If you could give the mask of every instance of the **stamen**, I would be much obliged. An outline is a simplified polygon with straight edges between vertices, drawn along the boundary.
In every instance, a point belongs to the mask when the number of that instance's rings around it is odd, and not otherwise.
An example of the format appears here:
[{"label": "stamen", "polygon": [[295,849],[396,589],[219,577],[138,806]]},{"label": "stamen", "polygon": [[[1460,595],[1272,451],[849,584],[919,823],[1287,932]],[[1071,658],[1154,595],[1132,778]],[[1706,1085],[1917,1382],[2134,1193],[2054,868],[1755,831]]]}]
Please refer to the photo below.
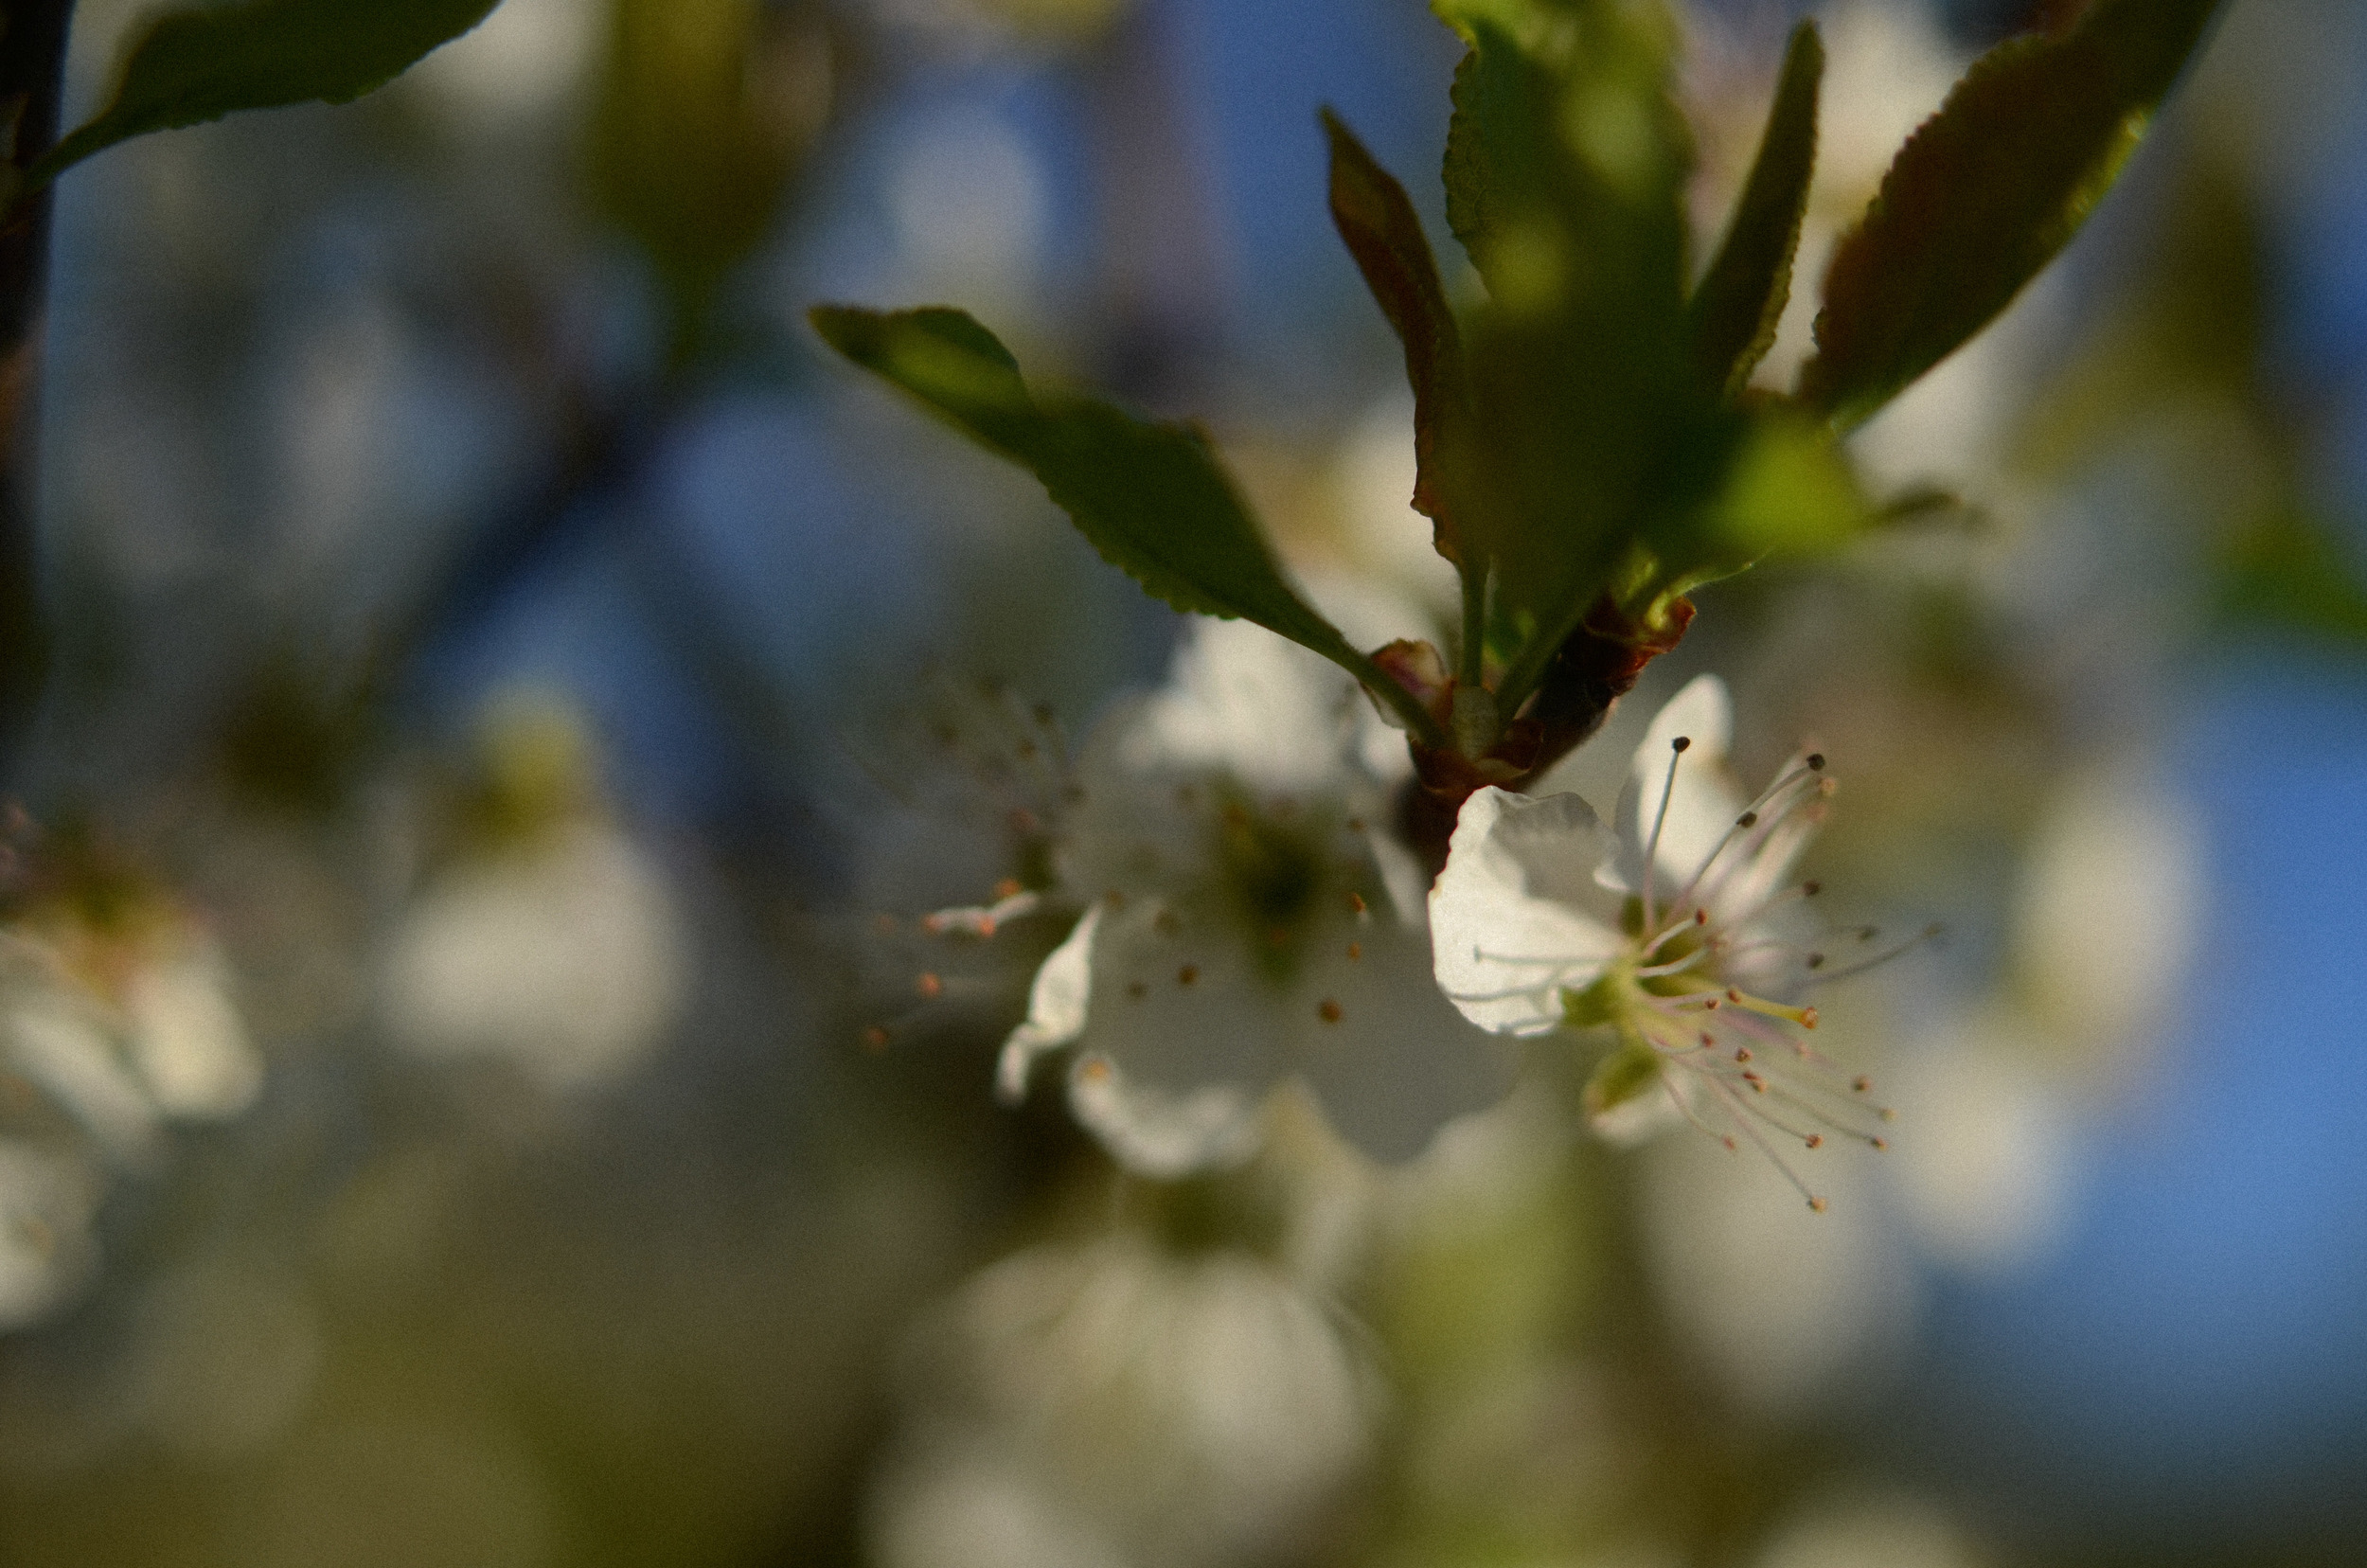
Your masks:
[{"label": "stamen", "polygon": [[[1856,976],[1889,963],[1926,943],[1934,940],[1944,934],[1944,927],[1936,922],[1927,926],[1913,936],[1887,951],[1835,971],[1818,974],[1814,983],[1821,984]],[[1865,927],[1867,940],[1877,934],[1874,927]]]},{"label": "stamen", "polygon": [[1760,1134],[1753,1124],[1749,1108],[1721,1081],[1714,1078],[1710,1080],[1715,1091],[1729,1103],[1730,1114],[1735,1117],[1736,1126],[1777,1167],[1806,1202],[1812,1211],[1823,1213],[1826,1206],[1824,1199],[1812,1191],[1767,1140]]},{"label": "stamen", "polygon": [[1689,737],[1678,736],[1671,742],[1671,756],[1652,829],[1646,846],[1641,895],[1644,929],[1649,931],[1654,925],[1654,886],[1657,853],[1667,815],[1679,761],[1691,743]]},{"label": "stamen", "polygon": [[1785,1019],[1807,1029],[1815,1029],[1820,1016],[1814,1007],[1795,1007],[1774,1003],[1731,987],[1723,993],[1727,1002],[1765,1016]]},{"label": "stamen", "polygon": [[[1810,776],[1806,769],[1794,769],[1771,783],[1737,818],[1695,871],[1683,889],[1672,901],[1672,907],[1682,907],[1692,900],[1714,864],[1740,834],[1746,834],[1759,826],[1765,813],[1771,810],[1777,798],[1793,786]],[[1799,802],[1790,800],[1768,826],[1771,832]]]},{"label": "stamen", "polygon": [[1640,968],[1633,972],[1640,979],[1658,977],[1681,972],[1696,965],[1710,954],[1709,948],[1700,948],[1682,957],[1664,964]]}]

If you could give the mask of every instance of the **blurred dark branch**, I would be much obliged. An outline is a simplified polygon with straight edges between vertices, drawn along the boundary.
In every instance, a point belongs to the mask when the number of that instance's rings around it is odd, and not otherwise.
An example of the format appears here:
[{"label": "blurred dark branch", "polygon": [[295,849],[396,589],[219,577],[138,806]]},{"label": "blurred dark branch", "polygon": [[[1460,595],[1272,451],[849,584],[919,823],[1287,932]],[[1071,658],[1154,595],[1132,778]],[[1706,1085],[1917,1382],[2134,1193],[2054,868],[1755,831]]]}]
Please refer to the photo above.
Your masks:
[{"label": "blurred dark branch", "polygon": [[524,576],[573,547],[584,531],[597,526],[603,498],[631,490],[676,414],[677,395],[666,389],[608,399],[571,380],[561,388],[562,408],[553,458],[542,480],[477,531],[436,571],[379,635],[367,686],[371,696],[388,696],[415,676],[417,664],[450,637],[480,622]]},{"label": "blurred dark branch", "polygon": [[[42,316],[52,208],[51,194],[45,189],[0,233],[0,779],[13,775],[47,660],[48,641],[40,604],[35,452]],[[0,126],[5,126],[10,179],[48,150],[57,137],[62,80],[73,0],[0,0]]]}]

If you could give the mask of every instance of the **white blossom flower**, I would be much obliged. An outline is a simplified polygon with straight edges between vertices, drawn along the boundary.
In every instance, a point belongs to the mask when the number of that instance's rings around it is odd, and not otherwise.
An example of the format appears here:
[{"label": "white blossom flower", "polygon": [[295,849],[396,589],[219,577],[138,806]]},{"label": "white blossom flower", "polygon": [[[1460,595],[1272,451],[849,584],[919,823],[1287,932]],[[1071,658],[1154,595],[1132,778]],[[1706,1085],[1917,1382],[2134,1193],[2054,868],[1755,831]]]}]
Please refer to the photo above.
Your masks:
[{"label": "white blossom flower", "polygon": [[874,1558],[890,1568],[1198,1567],[1243,1560],[1318,1509],[1365,1459],[1379,1390],[1369,1364],[1322,1299],[1271,1262],[1225,1249],[1175,1254],[1127,1229],[1090,1242],[1034,1246],[988,1266],[920,1321],[905,1350],[905,1427],[873,1491],[869,1534]]},{"label": "white blossom flower", "polygon": [[523,693],[492,706],[486,736],[489,832],[423,889],[405,911],[383,958],[381,1011],[391,1039],[415,1056],[434,1060],[489,1059],[507,1061],[548,1091],[565,1092],[610,1081],[633,1068],[660,1043],[683,1007],[690,963],[680,914],[661,867],[617,825],[597,795],[591,739],[572,707],[550,698]]},{"label": "white blossom flower", "polygon": [[1801,904],[1818,885],[1787,882],[1820,825],[1834,787],[1820,755],[1798,756],[1759,796],[1745,803],[1724,776],[1731,712],[1723,684],[1704,675],[1684,687],[1656,717],[1635,757],[1611,831],[1576,794],[1530,798],[1485,788],[1465,804],[1431,902],[1437,983],[1470,1020],[1501,1034],[1534,1035],[1562,1028],[1609,1028],[1617,1042],[1588,1082],[1585,1104],[1598,1130],[1617,1138],[1640,1133],[1666,1114],[1683,1116],[1734,1148],[1737,1133],[1767,1152],[1818,1210],[1825,1206],[1784,1160],[1768,1134],[1813,1150],[1836,1133],[1885,1148],[1873,1127],[1885,1114],[1868,1101],[1869,1080],[1842,1074],[1804,1042],[1818,1014],[1799,1000],[1813,983],[1860,967],[1827,970]]},{"label": "white blossom flower", "polygon": [[[1432,984],[1419,868],[1389,831],[1395,778],[1385,769],[1404,748],[1370,745],[1373,722],[1350,682],[1312,656],[1246,623],[1196,622],[1169,687],[1106,724],[1078,768],[1075,794],[1055,832],[1058,893],[1083,916],[1035,975],[1027,1018],[1008,1039],[998,1077],[1006,1098],[1021,1094],[1037,1054],[1074,1045],[1069,1079],[1073,1109],[1126,1166],[1166,1177],[1240,1158],[1255,1142],[1256,1114],[1272,1088],[1295,1076],[1309,1084],[1336,1131],[1374,1158],[1409,1159],[1453,1115],[1493,1103],[1510,1087],[1506,1054],[1462,1020]],[[938,918],[965,929],[991,912],[966,910]]]}]

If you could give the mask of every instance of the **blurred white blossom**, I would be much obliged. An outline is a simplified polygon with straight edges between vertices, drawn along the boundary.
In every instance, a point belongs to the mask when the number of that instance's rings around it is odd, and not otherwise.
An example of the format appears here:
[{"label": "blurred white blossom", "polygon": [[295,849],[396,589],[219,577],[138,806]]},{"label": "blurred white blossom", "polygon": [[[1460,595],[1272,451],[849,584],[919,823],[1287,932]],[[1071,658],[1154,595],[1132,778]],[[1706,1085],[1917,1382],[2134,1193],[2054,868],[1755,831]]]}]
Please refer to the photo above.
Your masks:
[{"label": "blurred white blossom", "polygon": [[1193,1567],[1268,1548],[1348,1478],[1364,1454],[1378,1388],[1326,1308],[1267,1263],[1235,1252],[1169,1255],[1132,1232],[1081,1245],[1034,1247],[977,1274],[918,1328],[909,1366],[908,1430],[872,1496],[870,1540],[881,1568]]},{"label": "blurred white blossom", "polygon": [[1351,683],[1320,660],[1247,623],[1203,621],[1193,626],[1169,687],[1107,723],[1082,762],[1056,851],[1059,894],[1085,909],[1074,932],[1037,974],[1028,1016],[1006,1045],[1000,1083],[1006,1096],[1022,1092],[1036,1054],[1074,1044],[1069,1078],[1073,1107],[1125,1165],[1153,1175],[1177,1175],[1245,1154],[1268,1091],[1294,1076],[1308,1082],[1335,1130],[1368,1154],[1392,1161],[1418,1154],[1447,1119],[1494,1102],[1510,1087],[1508,1060],[1441,998],[1432,981],[1418,868],[1389,829],[1404,752],[1368,714]]},{"label": "blurred white blossom", "polygon": [[390,1036],[404,1048],[428,1060],[492,1059],[507,1061],[548,1089],[564,1090],[607,1080],[632,1068],[657,1044],[680,1010],[688,957],[675,903],[660,869],[610,818],[592,781],[589,742],[571,710],[537,697],[497,705],[488,729],[489,822],[476,842],[417,896],[392,937],[380,973],[383,1014]]}]

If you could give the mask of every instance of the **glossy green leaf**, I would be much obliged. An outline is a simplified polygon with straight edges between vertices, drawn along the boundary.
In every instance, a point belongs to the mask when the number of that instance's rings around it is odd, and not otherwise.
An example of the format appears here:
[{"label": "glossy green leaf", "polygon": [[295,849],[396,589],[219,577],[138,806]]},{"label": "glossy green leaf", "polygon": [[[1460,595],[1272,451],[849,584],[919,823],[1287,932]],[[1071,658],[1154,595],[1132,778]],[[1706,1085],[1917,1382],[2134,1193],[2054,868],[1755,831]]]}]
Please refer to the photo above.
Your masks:
[{"label": "glossy green leaf", "polygon": [[1402,186],[1379,163],[1328,108],[1321,116],[1330,145],[1329,206],[1336,226],[1384,314],[1403,345],[1408,380],[1415,394],[1415,487],[1412,505],[1433,521],[1435,547],[1450,561],[1466,560],[1457,528],[1459,486],[1450,472],[1468,458],[1470,413],[1461,337],[1417,215]]},{"label": "glossy green leaf", "polygon": [[1790,37],[1762,142],[1724,240],[1688,304],[1687,324],[1695,362],[1707,384],[1730,397],[1738,392],[1771,346],[1789,295],[1793,260],[1805,214],[1816,153],[1818,100],[1825,56],[1814,22],[1803,21]]},{"label": "glossy green leaf", "polygon": [[237,112],[319,100],[342,104],[385,84],[437,46],[472,28],[490,11],[497,0],[252,0],[244,5],[170,10],[147,23],[124,59],[113,95],[101,114],[64,137],[27,171],[27,189],[38,189],[65,169],[115,144],[140,134],[208,121]]},{"label": "glossy green leaf", "polygon": [[1080,398],[1038,397],[1025,385],[1015,360],[994,336],[964,312],[939,308],[889,312],[826,305],[809,312],[816,331],[850,360],[905,390],[962,434],[1031,471],[1095,548],[1150,593],[1180,610],[1253,621],[1339,663],[1378,690],[1387,684],[1329,623],[1295,595],[1201,431],[1191,426],[1143,421],[1107,403]]},{"label": "glossy green leaf", "polygon": [[1845,430],[1862,420],[1996,317],[2073,236],[2111,184],[2218,9],[2218,0],[2096,0],[2067,32],[2012,39],[1978,61],[1936,113],[1904,145],[1863,220],[1838,246],[1825,279],[1815,357],[1803,371],[1801,395]]}]

